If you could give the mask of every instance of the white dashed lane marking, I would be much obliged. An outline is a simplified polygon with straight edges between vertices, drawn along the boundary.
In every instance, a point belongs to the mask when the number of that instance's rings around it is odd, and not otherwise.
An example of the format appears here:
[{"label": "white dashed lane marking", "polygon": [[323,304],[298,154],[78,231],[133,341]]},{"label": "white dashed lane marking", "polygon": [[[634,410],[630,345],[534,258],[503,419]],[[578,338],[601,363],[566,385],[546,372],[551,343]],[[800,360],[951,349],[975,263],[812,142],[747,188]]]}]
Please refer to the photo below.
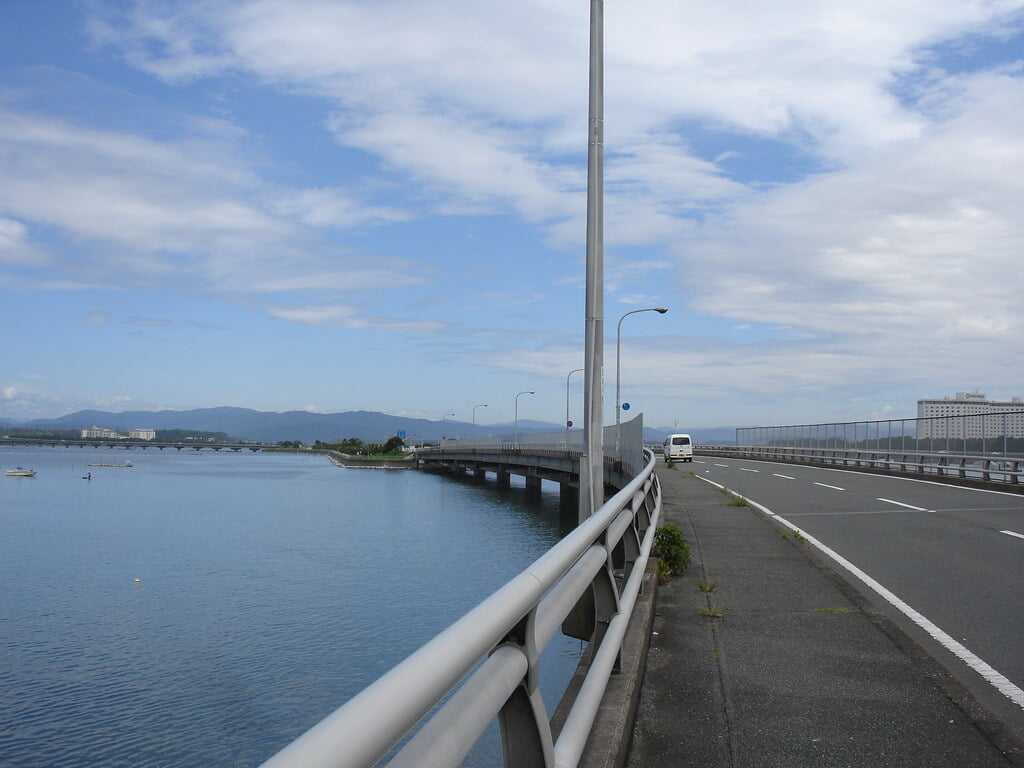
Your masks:
[{"label": "white dashed lane marking", "polygon": [[877,500],[887,503],[892,504],[910,509],[917,511],[929,511],[925,508],[920,507],[897,501],[879,497]]},{"label": "white dashed lane marking", "polygon": [[824,487],[840,491],[845,491],[845,489],[837,486],[826,484],[818,482],[813,483],[818,486]]}]

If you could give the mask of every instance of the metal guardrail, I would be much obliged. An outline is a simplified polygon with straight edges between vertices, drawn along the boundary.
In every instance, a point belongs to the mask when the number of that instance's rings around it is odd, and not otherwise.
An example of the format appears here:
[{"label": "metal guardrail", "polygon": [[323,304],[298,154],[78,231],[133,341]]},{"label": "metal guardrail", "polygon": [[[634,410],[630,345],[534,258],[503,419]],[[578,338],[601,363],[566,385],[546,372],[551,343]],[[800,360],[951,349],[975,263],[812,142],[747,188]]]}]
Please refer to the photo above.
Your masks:
[{"label": "metal guardrail", "polygon": [[[574,768],[579,763],[610,675],[618,659],[625,631],[641,587],[661,509],[661,493],[652,452],[645,451],[642,471],[589,518],[513,580],[268,761],[262,768],[370,768],[387,755],[424,717],[429,717],[387,764],[391,768],[457,767],[496,716],[500,722],[506,767]],[[540,654],[582,597],[589,592],[595,613],[591,665],[556,741],[538,688]],[[624,559],[621,579],[612,570],[612,553],[621,542]]]},{"label": "metal guardrail", "polygon": [[881,470],[908,474],[932,476],[943,478],[971,479],[1010,485],[1016,487],[1024,485],[1024,458],[965,454],[951,454],[944,452],[814,448],[783,446],[699,446],[697,450],[702,453],[723,456]]}]

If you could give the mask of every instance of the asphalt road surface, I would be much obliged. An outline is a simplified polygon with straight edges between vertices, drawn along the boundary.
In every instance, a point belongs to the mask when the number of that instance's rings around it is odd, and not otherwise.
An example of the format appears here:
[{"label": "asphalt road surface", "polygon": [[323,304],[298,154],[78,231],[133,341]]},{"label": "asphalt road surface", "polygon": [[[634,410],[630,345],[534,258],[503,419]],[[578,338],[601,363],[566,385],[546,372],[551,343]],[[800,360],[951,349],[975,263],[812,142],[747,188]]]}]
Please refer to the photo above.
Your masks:
[{"label": "asphalt road surface", "polygon": [[949,671],[1010,729],[1024,738],[1024,499],[1022,495],[972,489],[926,481],[753,460],[695,456],[692,469],[698,476],[734,491],[808,537],[868,597]]}]

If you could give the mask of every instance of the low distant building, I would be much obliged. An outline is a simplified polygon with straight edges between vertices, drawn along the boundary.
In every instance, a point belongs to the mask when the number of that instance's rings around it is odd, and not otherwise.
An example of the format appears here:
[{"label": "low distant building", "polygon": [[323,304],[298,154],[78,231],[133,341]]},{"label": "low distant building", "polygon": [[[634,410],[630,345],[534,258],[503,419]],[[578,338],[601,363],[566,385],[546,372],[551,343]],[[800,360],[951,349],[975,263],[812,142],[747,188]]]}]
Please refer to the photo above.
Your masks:
[{"label": "low distant building", "polygon": [[81,439],[125,439],[125,436],[113,430],[98,427],[94,425],[90,428],[81,430]]},{"label": "low distant building", "polygon": [[156,439],[156,431],[152,429],[134,429],[129,431],[128,435],[130,439],[150,441]]},{"label": "low distant building", "polygon": [[1014,437],[1024,437],[1024,399],[1015,397],[1008,401],[988,400],[983,392],[958,392],[955,398],[929,399],[918,400],[918,418],[925,420],[918,423],[918,438],[982,439],[1001,436]]}]

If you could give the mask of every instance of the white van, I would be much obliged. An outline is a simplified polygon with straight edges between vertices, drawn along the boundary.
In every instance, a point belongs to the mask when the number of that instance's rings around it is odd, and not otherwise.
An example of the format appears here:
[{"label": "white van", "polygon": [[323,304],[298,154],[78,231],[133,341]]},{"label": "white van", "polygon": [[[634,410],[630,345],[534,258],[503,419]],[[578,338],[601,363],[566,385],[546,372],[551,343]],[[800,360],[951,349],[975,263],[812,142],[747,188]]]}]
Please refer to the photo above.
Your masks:
[{"label": "white van", "polygon": [[689,434],[674,434],[665,439],[663,452],[665,461],[677,461],[692,462],[693,458],[693,448],[691,438]]}]

